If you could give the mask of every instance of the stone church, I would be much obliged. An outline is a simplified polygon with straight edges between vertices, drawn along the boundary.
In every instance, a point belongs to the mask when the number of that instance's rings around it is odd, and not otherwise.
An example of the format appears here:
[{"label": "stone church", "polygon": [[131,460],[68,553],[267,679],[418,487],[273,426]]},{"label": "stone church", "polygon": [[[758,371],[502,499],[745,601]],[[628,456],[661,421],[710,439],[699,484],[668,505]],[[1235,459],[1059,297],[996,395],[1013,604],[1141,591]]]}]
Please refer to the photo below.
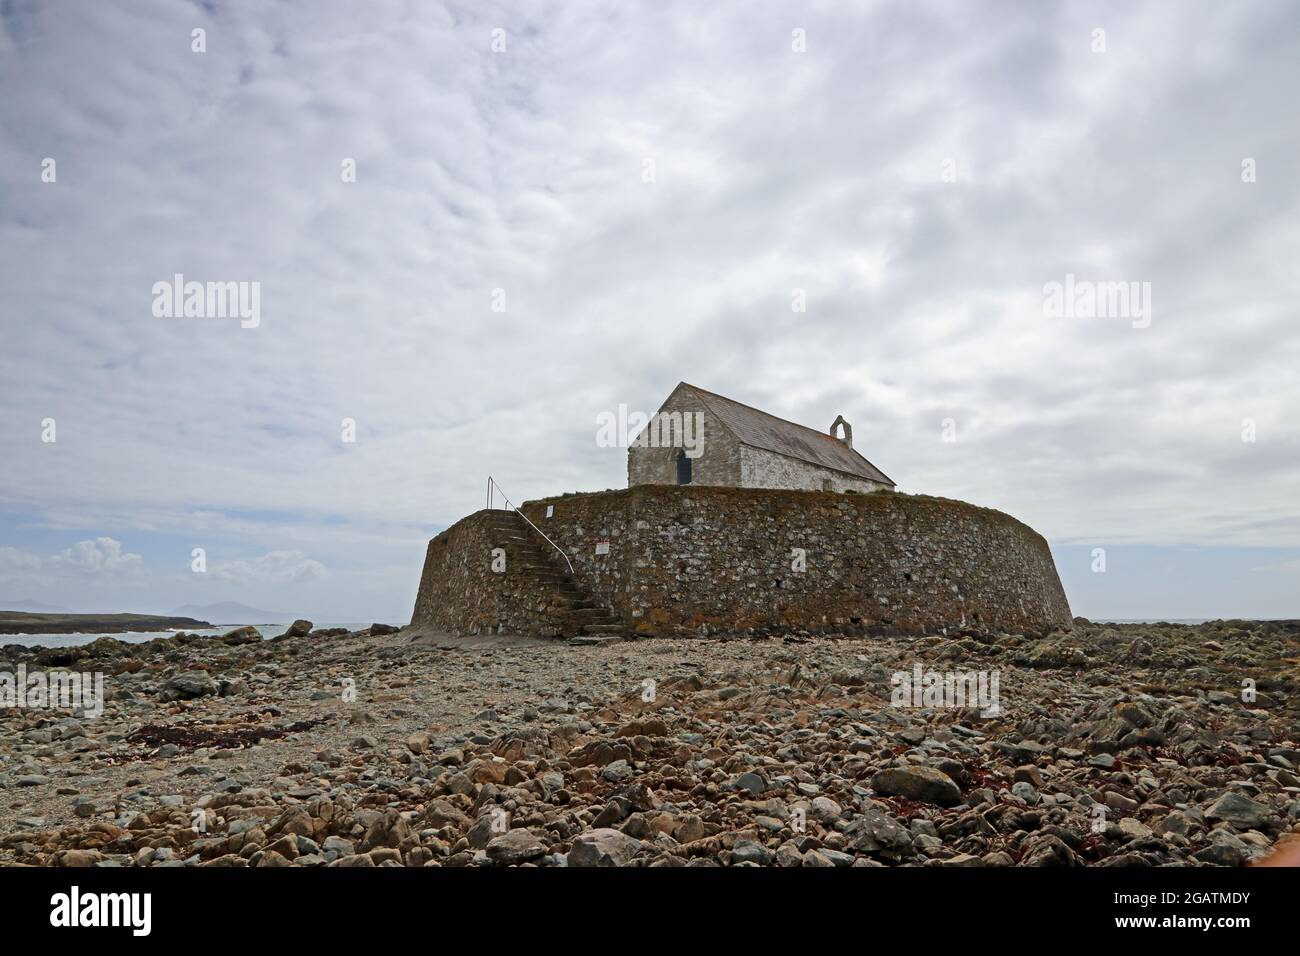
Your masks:
[{"label": "stone church", "polygon": [[631,444],[628,454],[628,485],[694,485],[865,493],[880,490],[894,490],[895,483],[853,448],[851,426],[839,415],[827,434],[783,419],[683,382],[674,389],[655,416]]}]

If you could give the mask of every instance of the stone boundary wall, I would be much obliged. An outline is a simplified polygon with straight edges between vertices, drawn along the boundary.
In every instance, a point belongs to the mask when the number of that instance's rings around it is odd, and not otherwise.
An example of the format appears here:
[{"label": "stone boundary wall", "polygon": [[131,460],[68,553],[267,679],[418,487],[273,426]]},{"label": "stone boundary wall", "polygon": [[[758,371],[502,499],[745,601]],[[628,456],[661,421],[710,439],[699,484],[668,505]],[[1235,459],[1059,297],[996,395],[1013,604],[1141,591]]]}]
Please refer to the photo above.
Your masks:
[{"label": "stone boundary wall", "polygon": [[[622,490],[528,501],[520,510],[569,554],[580,587],[619,616],[636,634],[657,635],[796,628],[843,633],[923,632],[967,628],[1038,634],[1071,624],[1070,611],[1045,539],[1025,525],[1003,513],[952,500],[887,492],[866,494],[648,485]],[[487,569],[487,544],[461,528],[472,516],[431,541],[415,620],[473,621],[481,627],[494,613],[506,627],[545,627],[549,618],[541,609],[528,612],[507,606],[514,599]],[[464,572],[457,550],[470,542],[482,556],[482,574]],[[607,541],[608,554],[595,553]]]},{"label": "stone boundary wall", "polygon": [[[556,633],[554,593],[525,572],[519,561],[512,561],[504,533],[493,520],[494,511],[482,510],[468,516],[430,540],[411,623],[433,627],[458,635],[488,633],[530,634],[549,637]],[[491,570],[492,551],[499,546],[506,550],[506,571],[498,573]]]}]

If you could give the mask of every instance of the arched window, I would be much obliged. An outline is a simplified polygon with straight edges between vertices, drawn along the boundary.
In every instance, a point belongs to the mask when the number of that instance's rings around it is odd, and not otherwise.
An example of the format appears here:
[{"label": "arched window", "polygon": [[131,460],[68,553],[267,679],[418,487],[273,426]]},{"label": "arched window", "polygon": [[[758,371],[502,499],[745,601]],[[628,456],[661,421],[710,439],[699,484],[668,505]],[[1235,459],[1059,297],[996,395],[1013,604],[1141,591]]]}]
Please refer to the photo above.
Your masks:
[{"label": "arched window", "polygon": [[686,485],[692,483],[692,459],[687,456],[684,449],[679,449],[676,458],[676,466],[677,484],[682,485]]}]

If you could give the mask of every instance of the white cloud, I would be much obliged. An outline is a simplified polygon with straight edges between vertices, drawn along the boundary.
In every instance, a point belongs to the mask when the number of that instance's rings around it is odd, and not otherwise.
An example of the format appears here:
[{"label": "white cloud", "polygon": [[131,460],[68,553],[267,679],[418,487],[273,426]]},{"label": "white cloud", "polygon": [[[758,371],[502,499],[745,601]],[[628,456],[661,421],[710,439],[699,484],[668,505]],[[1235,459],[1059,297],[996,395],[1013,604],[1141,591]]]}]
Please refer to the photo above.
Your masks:
[{"label": "white cloud", "polygon": [[135,574],[143,568],[144,564],[141,554],[123,552],[121,541],[108,537],[81,541],[48,559],[48,566],[53,569],[67,569],[78,573],[99,577],[109,577]]},{"label": "white cloud", "polygon": [[[1295,461],[1299,460],[1300,260],[1300,122],[1291,102],[1300,56],[1298,8],[1270,3],[912,3],[815,6],[543,3],[520,9],[297,0],[257,12],[166,3],[0,4],[0,284],[5,296],[0,376],[22,413],[0,416],[0,506],[96,535],[157,519],[160,535],[195,537],[175,559],[223,534],[239,554],[301,550],[331,567],[410,567],[390,588],[391,607],[412,597],[427,532],[479,507],[489,472],[517,499],[624,484],[623,454],[595,447],[593,420],[619,404],[652,409],[681,378],[813,426],[846,415],[860,449],[903,487],[1002,507],[1057,540],[1300,546]],[[1153,325],[1044,318],[1040,290],[1065,276],[1152,282]],[[151,316],[151,285],[178,272],[198,281],[260,281],[261,326]],[[40,183],[40,159],[54,154],[59,182]],[[65,515],[125,515],[106,525],[63,521]],[[193,26],[208,29],[208,53],[189,50]],[[1241,158],[1258,160],[1258,182],[1240,182]],[[490,52],[493,26],[507,29],[508,53]],[[1106,25],[1107,53],[1090,52],[1091,30]],[[790,312],[792,288],[807,289],[808,313]],[[356,444],[338,440],[343,417],[358,421]],[[790,52],[791,28],[807,30],[807,53]],[[42,418],[57,420],[58,442],[40,442]],[[945,417],[957,420],[959,442],[939,441]],[[342,159],[357,159],[357,182],[340,182]],[[1240,441],[1242,419],[1258,421],[1258,442]],[[491,290],[506,289],[507,312],[491,312]],[[940,181],[944,159],[955,159],[958,182]],[[644,158],[656,159],[656,182],[641,181]]]},{"label": "white cloud", "polygon": [[38,570],[41,566],[41,560],[38,556],[27,553],[11,547],[0,547],[0,575],[5,575]]},{"label": "white cloud", "polygon": [[301,551],[275,551],[253,559],[239,559],[218,563],[212,567],[211,572],[218,579],[245,585],[290,585],[318,580],[325,575],[325,566],[319,561],[307,558]]}]

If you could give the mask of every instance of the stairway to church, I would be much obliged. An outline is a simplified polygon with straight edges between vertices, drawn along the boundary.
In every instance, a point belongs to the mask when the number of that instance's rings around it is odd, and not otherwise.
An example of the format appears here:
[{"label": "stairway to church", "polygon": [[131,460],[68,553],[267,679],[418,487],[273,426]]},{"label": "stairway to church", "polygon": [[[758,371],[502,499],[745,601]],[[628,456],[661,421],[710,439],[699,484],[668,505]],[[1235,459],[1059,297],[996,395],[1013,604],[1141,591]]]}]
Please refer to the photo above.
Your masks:
[{"label": "stairway to church", "polygon": [[626,628],[610,610],[601,605],[585,592],[569,573],[558,552],[535,531],[516,511],[491,511],[489,518],[497,533],[495,537],[506,550],[507,566],[526,575],[544,589],[550,592],[555,621],[560,637],[575,638],[582,643],[621,640],[626,637]]}]

